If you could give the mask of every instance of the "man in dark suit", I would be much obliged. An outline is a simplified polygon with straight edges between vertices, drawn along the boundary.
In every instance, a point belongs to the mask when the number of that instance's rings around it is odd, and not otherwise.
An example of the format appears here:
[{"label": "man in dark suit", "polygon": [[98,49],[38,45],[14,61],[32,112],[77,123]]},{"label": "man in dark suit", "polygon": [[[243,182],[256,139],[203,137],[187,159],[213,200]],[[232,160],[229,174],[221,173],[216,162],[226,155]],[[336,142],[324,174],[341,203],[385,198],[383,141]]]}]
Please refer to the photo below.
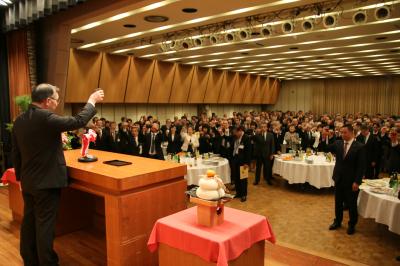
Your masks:
[{"label": "man in dark suit", "polygon": [[104,130],[103,132],[104,148],[106,151],[113,152],[118,152],[117,139],[118,141],[118,133],[117,126],[116,122],[112,122],[110,123],[110,127],[108,130]]},{"label": "man in dark suit", "polygon": [[136,156],[140,156],[142,153],[142,145],[139,140],[139,127],[135,126],[133,126],[132,128],[131,126],[131,131],[129,137],[128,154]]},{"label": "man in dark suit", "polygon": [[144,156],[150,158],[155,159],[164,160],[164,158],[161,146],[162,140],[162,135],[159,131],[159,124],[157,123],[153,123],[151,128],[151,132],[146,134],[143,148],[143,152]]},{"label": "man in dark suit", "polygon": [[366,125],[362,125],[361,128],[361,132],[360,136],[362,136],[361,140],[364,145],[365,143],[365,148],[364,148],[366,160],[366,167],[365,178],[370,179],[374,179],[378,178],[379,174],[378,162],[380,154],[379,145],[379,143],[376,137],[370,132],[370,128]]},{"label": "man in dark suit", "polygon": [[333,173],[333,179],[335,182],[335,214],[336,216],[334,222],[330,225],[329,230],[335,230],[341,227],[343,216],[343,207],[345,203],[348,208],[350,219],[348,225],[347,233],[351,235],[355,233],[355,227],[358,221],[357,200],[360,185],[365,172],[365,153],[363,144],[355,140],[352,126],[349,124],[341,128],[343,140],[339,140],[329,146],[329,150],[336,155],[336,161]]},{"label": "man in dark suit", "polygon": [[245,169],[249,169],[250,159],[251,161],[250,138],[244,133],[244,129],[245,130],[243,126],[240,126],[235,129],[234,138],[232,142],[233,151],[232,155],[231,166],[231,175],[234,181],[236,190],[235,198],[241,198],[241,202],[245,202],[247,199],[247,190],[248,182],[247,178],[241,179],[240,176],[240,168],[242,165]]},{"label": "man in dark suit", "polygon": [[130,137],[129,126],[128,122],[122,122],[118,132],[117,143],[117,149],[119,153],[128,154],[130,153],[129,149]]},{"label": "man in dark suit", "polygon": [[12,135],[13,147],[13,163],[17,179],[21,181],[24,204],[24,215],[21,227],[20,252],[25,265],[58,265],[58,257],[53,247],[55,224],[59,204],[61,188],[68,186],[66,163],[63,152],[61,137],[62,132],[78,129],[85,126],[96,113],[95,106],[96,102],[102,101],[104,94],[102,90],[95,91],[89,98],[88,102],[79,114],[73,117],[62,117],[53,113],[57,106],[59,101],[58,88],[49,84],[40,84],[31,91],[32,103],[27,111],[18,116],[14,123]]},{"label": "man in dark suit", "polygon": [[254,155],[256,159],[256,172],[254,185],[258,185],[260,179],[261,171],[261,167],[263,167],[263,172],[264,178],[269,185],[272,185],[271,178],[272,180],[272,163],[273,155],[275,152],[275,148],[274,137],[271,133],[267,131],[267,124],[262,122],[261,126],[261,130],[260,134],[256,134],[253,138],[254,142]]},{"label": "man in dark suit", "polygon": [[311,131],[311,126],[308,124],[304,126],[302,131],[300,135],[301,139],[301,146],[303,150],[306,150],[308,148],[312,148],[315,141],[315,139]]}]

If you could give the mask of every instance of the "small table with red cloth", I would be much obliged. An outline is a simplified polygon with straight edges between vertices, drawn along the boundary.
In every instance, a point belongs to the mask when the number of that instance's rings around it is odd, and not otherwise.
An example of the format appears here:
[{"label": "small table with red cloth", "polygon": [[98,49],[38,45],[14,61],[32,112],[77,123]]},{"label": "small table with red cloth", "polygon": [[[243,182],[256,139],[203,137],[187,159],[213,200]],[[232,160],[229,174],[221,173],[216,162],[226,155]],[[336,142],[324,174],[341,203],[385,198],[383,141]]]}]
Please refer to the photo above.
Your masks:
[{"label": "small table with red cloth", "polygon": [[147,244],[150,251],[154,252],[159,248],[159,266],[172,265],[215,265],[219,266],[234,265],[264,265],[265,239],[275,244],[275,237],[272,231],[270,224],[264,216],[246,212],[231,208],[225,207],[225,219],[223,224],[212,227],[206,227],[197,224],[197,207],[193,207],[158,220],[155,224]]}]

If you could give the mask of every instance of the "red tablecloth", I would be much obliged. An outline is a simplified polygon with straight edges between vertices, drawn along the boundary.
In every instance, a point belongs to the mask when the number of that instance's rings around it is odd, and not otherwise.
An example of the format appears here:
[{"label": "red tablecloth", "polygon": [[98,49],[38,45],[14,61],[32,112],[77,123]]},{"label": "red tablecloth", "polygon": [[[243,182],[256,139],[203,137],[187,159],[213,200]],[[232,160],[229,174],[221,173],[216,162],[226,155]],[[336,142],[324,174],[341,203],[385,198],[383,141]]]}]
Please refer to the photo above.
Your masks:
[{"label": "red tablecloth", "polygon": [[227,266],[229,261],[234,259],[240,256],[242,252],[249,248],[258,241],[265,240],[275,243],[275,238],[270,225],[266,218],[263,216],[234,209],[225,207],[224,224],[210,228],[202,226],[197,224],[197,207],[193,207],[163,218],[159,219],[154,226],[147,244],[150,251],[153,252],[158,248],[158,243],[162,243],[183,251],[194,254],[209,262],[217,262],[217,266]]},{"label": "red tablecloth", "polygon": [[9,182],[18,184],[20,182],[16,180],[16,178],[14,168],[9,168],[4,172],[2,177],[1,178],[2,183],[5,184],[9,183]]}]

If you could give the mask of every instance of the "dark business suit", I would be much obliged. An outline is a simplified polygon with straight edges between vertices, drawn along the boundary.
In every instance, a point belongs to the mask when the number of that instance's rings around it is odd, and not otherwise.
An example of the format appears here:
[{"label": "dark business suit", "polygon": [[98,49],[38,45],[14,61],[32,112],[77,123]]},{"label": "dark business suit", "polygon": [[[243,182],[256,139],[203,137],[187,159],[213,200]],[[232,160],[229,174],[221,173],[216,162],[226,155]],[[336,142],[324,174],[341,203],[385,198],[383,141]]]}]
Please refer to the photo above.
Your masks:
[{"label": "dark business suit", "polygon": [[129,138],[129,142],[128,146],[127,151],[128,154],[136,156],[140,156],[141,154],[141,147],[142,145],[139,141],[139,137],[136,137],[136,138],[132,135],[130,133]]},{"label": "dark business suit", "polygon": [[315,139],[312,135],[312,133],[311,131],[305,132],[305,131],[300,133],[302,134],[300,135],[301,139],[301,146],[303,150],[306,150],[308,148],[312,148],[315,141]]},{"label": "dark business suit", "polygon": [[117,149],[119,153],[128,154],[129,154],[130,132],[126,131],[120,129],[118,132],[117,139]]},{"label": "dark business suit", "polygon": [[174,138],[172,141],[172,134],[170,133],[167,138],[168,144],[167,149],[167,153],[172,154],[176,154],[180,152],[181,150],[182,143],[181,138],[181,136],[177,134],[174,134]]},{"label": "dark business suit", "polygon": [[240,167],[246,164],[249,166],[251,159],[251,148],[250,137],[245,134],[244,133],[237,148],[237,153],[235,153],[235,145],[236,139],[232,139],[231,144],[232,150],[231,171],[231,175],[233,180],[235,184],[236,192],[236,197],[242,197],[247,196],[247,188],[248,182],[247,178],[245,179],[240,179]]},{"label": "dark business suit", "polygon": [[255,135],[253,138],[254,142],[254,155],[256,159],[256,168],[255,183],[259,183],[260,179],[261,171],[261,167],[263,167],[263,172],[264,178],[268,183],[272,178],[272,160],[269,158],[275,153],[275,149],[274,136],[269,132],[265,132],[265,137],[263,133]]},{"label": "dark business suit", "polygon": [[26,265],[58,265],[58,258],[53,249],[54,230],[59,203],[61,188],[68,186],[66,162],[64,156],[61,139],[61,132],[74,130],[85,126],[96,113],[94,106],[87,103],[80,113],[73,117],[62,117],[34,105],[30,105],[28,110],[17,117],[14,123],[12,135],[13,147],[13,163],[17,179],[21,181],[22,191],[24,202],[24,215],[21,227],[21,238],[20,243],[21,255]]},{"label": "dark business suit", "polygon": [[[365,178],[369,179],[373,179],[378,178],[379,172],[378,162],[380,157],[380,154],[379,143],[376,137],[371,133],[370,132],[367,142],[365,142],[365,137],[363,136],[362,140],[365,145],[364,152],[365,150],[366,166]],[[372,166],[372,162],[374,162],[376,166]]]},{"label": "dark business suit", "polygon": [[361,184],[365,171],[365,156],[364,145],[354,139],[344,158],[344,140],[339,140],[329,146],[329,151],[333,152],[336,156],[336,161],[332,177],[335,182],[335,213],[336,217],[335,219],[336,223],[341,224],[343,217],[343,206],[344,202],[348,206],[350,219],[349,224],[351,226],[355,226],[358,220],[357,203],[358,191],[354,192],[352,188],[353,183]]},{"label": "dark business suit", "polygon": [[118,152],[118,145],[117,147],[118,142],[117,141],[119,136],[117,131],[112,132],[109,130],[105,132],[103,132],[104,148],[105,151],[114,152]]},{"label": "dark business suit", "polygon": [[147,133],[145,137],[145,141],[143,147],[143,155],[146,157],[155,159],[164,160],[164,158],[161,146],[162,140],[162,135],[160,132],[155,134],[154,139],[154,150],[155,154],[151,154],[150,151],[153,139],[152,141],[152,139],[153,133],[149,132],[151,133]]},{"label": "dark business suit", "polygon": [[282,150],[281,144],[282,146],[284,139],[284,137],[285,133],[281,132],[282,133],[275,133],[274,131],[273,136],[274,136],[275,150],[277,152]]}]

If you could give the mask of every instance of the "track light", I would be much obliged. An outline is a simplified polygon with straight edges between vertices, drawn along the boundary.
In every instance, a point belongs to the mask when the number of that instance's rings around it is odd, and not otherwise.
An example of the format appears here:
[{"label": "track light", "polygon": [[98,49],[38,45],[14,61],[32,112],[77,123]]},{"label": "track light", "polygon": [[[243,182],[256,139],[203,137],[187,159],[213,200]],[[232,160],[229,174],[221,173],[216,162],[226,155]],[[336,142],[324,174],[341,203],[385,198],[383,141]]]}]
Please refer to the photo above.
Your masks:
[{"label": "track light", "polygon": [[282,32],[286,34],[293,32],[294,28],[294,24],[292,22],[288,21],[286,23],[285,21],[282,25]]},{"label": "track light", "polygon": [[221,37],[219,34],[212,34],[211,36],[210,34],[209,40],[211,45],[214,45],[222,42]]},{"label": "track light", "polygon": [[308,32],[312,31],[314,28],[314,21],[311,19],[309,19],[302,22],[302,27],[303,31]]},{"label": "track light", "polygon": [[193,47],[193,43],[192,39],[185,39],[181,42],[180,47],[183,49],[188,49],[192,47]]},{"label": "track light", "polygon": [[180,41],[176,40],[172,40],[169,45],[169,50],[175,50],[179,49],[180,45]]},{"label": "track light", "polygon": [[389,6],[381,6],[383,7],[376,8],[375,11],[375,16],[376,20],[381,20],[388,19],[390,16],[390,10]]},{"label": "track light", "polygon": [[247,40],[247,39],[251,38],[251,34],[252,34],[251,30],[247,29],[241,29],[243,30],[239,30],[238,33],[238,38],[243,41],[243,40]]},{"label": "track light", "polygon": [[323,18],[323,23],[325,28],[331,28],[336,26],[337,22],[337,17],[334,15],[328,15]]},{"label": "track light", "polygon": [[367,22],[367,14],[365,10],[361,10],[354,13],[353,18],[353,23],[356,24],[363,24]]},{"label": "track light", "polygon": [[235,41],[236,37],[235,39],[235,33],[233,32],[227,32],[229,33],[225,33],[224,38],[225,42],[231,42]]},{"label": "track light", "polygon": [[203,46],[204,42],[204,38],[194,38],[193,40],[193,44],[195,47],[199,47]]},{"label": "track light", "polygon": [[272,35],[273,34],[272,27],[271,25],[267,25],[262,27],[261,26],[260,33],[263,37],[268,37]]}]

